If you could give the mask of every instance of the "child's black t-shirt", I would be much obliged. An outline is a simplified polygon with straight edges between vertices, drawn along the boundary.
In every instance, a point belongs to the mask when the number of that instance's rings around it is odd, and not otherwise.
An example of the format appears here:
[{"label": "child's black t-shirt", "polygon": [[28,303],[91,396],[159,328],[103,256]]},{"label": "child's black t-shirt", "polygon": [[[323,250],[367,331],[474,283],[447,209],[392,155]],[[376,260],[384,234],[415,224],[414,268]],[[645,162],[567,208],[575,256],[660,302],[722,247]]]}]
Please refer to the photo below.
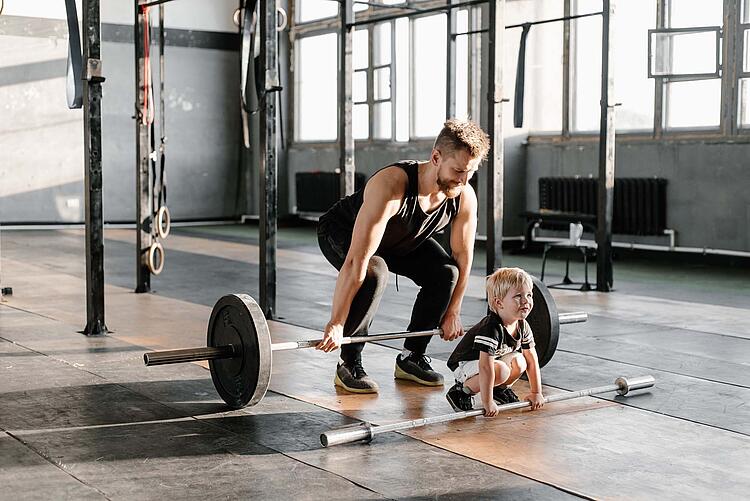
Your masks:
[{"label": "child's black t-shirt", "polygon": [[447,363],[450,370],[455,371],[461,361],[479,360],[480,352],[486,352],[495,357],[500,357],[508,353],[525,349],[529,349],[534,346],[534,340],[531,328],[526,320],[519,320],[516,337],[511,336],[507,331],[498,315],[491,312],[465,334],[451,355]]}]

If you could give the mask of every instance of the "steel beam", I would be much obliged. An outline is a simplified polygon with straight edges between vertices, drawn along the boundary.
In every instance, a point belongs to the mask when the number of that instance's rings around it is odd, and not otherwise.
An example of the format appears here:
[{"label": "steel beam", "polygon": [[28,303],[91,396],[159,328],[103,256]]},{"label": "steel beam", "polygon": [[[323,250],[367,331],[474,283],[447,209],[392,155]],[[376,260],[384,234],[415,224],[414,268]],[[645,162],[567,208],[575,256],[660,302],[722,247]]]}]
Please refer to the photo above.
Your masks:
[{"label": "steel beam", "polygon": [[[455,35],[457,27],[457,12],[454,8],[448,12],[447,19],[447,30],[446,45],[447,49],[446,58],[446,120],[456,116],[456,39]],[[446,4],[450,5],[454,0],[446,0]]]},{"label": "steel beam", "polygon": [[486,231],[487,235],[486,252],[486,271],[488,275],[502,265],[503,205],[504,147],[503,124],[503,66],[504,44],[504,14],[505,0],[491,0],[489,4],[489,51],[488,132],[491,143],[487,172]]},{"label": "steel beam", "polygon": [[611,101],[614,97],[614,72],[611,64],[614,60],[614,48],[612,42],[614,38],[614,27],[613,18],[615,10],[615,0],[603,0],[602,27],[602,49],[600,119],[599,150],[598,200],[597,209],[597,230],[596,234],[597,250],[597,291],[608,292],[612,290],[613,282],[612,241],[613,200],[613,194],[615,174],[615,104]]},{"label": "steel beam", "polygon": [[84,126],[85,194],[85,234],[87,322],[82,332],[87,335],[101,335],[108,332],[105,322],[104,279],[103,210],[102,198],[101,109],[102,94],[101,49],[100,0],[83,0],[83,48],[84,75],[75,76],[84,79],[83,94]]},{"label": "steel beam", "polygon": [[[566,138],[570,138],[570,107],[571,68],[570,60],[571,50],[571,37],[570,20],[563,21],[563,41],[562,39],[563,55],[562,64],[563,68],[562,89],[562,114],[561,135]],[[571,16],[571,0],[564,0],[563,13],[565,17]]]},{"label": "steel beam", "polygon": [[353,110],[353,91],[352,28],[349,26],[354,17],[353,0],[342,0],[339,5],[339,12],[341,20],[341,25],[339,29],[338,87],[339,91],[339,110],[338,131],[339,148],[340,198],[354,193],[354,176],[355,172],[354,155],[354,145],[352,118]]},{"label": "steel beam", "polygon": [[[488,3],[492,4],[493,0],[468,0],[463,2],[452,3],[447,6],[439,6],[422,9],[418,11],[400,12],[395,14],[379,16],[360,21],[353,22],[353,15],[352,20],[347,24],[350,28],[360,26],[378,23],[396,19],[413,17],[431,13],[451,10],[466,7]],[[341,5],[349,0],[341,0]]]},{"label": "steel beam", "polygon": [[134,6],[135,11],[134,26],[135,78],[135,94],[136,172],[136,293],[143,293],[151,291],[151,275],[148,265],[148,252],[152,242],[151,224],[153,225],[150,192],[149,173],[151,146],[151,130],[148,116],[143,114],[146,106],[146,93],[145,89],[150,83],[146,76],[144,35],[146,36],[143,24],[144,20],[144,8],[138,5],[137,0]]},{"label": "steel beam", "polygon": [[260,1],[259,25],[262,44],[260,54],[263,83],[263,94],[261,103],[259,181],[261,189],[260,229],[260,306],[267,319],[274,319],[276,310],[276,271],[277,225],[277,131],[276,127],[277,109],[276,104],[277,96],[276,92],[280,90],[277,60],[277,17],[276,0]]}]

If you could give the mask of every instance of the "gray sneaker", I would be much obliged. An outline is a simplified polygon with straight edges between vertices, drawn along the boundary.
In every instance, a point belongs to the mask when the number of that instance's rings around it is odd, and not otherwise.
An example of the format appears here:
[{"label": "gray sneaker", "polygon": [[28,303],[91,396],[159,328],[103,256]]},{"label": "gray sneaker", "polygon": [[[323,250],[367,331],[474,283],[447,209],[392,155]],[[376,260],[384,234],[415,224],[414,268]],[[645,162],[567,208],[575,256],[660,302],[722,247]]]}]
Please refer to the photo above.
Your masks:
[{"label": "gray sneaker", "polygon": [[429,363],[431,360],[423,354],[412,353],[404,359],[400,353],[397,357],[394,374],[394,378],[414,381],[423,385],[430,386],[441,386],[444,384],[443,375],[433,370]]},{"label": "gray sneaker", "polygon": [[361,364],[361,359],[350,365],[338,363],[334,380],[334,384],[352,393],[376,393],[380,390],[378,384],[371,378],[367,374]]}]

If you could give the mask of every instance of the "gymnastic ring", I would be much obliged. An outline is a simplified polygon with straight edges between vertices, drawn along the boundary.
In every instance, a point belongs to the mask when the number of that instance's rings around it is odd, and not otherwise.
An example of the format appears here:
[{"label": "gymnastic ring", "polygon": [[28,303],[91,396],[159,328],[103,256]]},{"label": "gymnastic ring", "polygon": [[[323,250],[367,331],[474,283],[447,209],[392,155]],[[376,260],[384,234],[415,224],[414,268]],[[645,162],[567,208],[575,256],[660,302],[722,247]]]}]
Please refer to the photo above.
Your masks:
[{"label": "gymnastic ring", "polygon": [[234,24],[239,27],[240,23],[241,16],[244,9],[240,8],[237,8],[234,12],[232,17],[233,21]]},{"label": "gymnastic ring", "polygon": [[281,21],[277,26],[275,31],[280,32],[286,29],[288,21],[288,16],[286,10],[281,7],[277,7],[277,21],[279,16]]},{"label": "gymnastic ring", "polygon": [[[163,247],[160,242],[154,241],[149,249],[148,254],[148,260],[147,264],[150,271],[153,275],[159,275],[163,269],[165,256]],[[158,255],[158,267],[157,264],[157,253]]]},{"label": "gymnastic ring", "polygon": [[167,206],[161,206],[158,210],[156,220],[156,228],[157,234],[160,239],[166,239],[170,232],[171,228],[171,216]]}]

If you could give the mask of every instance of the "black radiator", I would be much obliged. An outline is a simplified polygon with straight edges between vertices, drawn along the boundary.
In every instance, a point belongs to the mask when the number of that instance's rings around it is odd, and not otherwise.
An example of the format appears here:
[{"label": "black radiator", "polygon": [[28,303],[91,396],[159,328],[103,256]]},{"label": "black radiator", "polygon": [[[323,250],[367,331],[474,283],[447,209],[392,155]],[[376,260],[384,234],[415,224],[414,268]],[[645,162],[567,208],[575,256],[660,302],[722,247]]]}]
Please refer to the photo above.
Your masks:
[{"label": "black radiator", "polygon": [[[295,176],[296,192],[296,203],[298,212],[306,212],[315,213],[326,212],[335,202],[339,200],[339,174],[332,172],[297,172]],[[365,184],[365,175],[362,173],[355,173],[355,190],[359,190]]]},{"label": "black radiator", "polygon": [[[614,188],[613,233],[640,235],[661,235],[666,228],[666,195],[667,179],[655,178],[616,178]],[[540,209],[596,215],[597,210],[597,178],[561,177],[544,177],[539,179]]]}]

